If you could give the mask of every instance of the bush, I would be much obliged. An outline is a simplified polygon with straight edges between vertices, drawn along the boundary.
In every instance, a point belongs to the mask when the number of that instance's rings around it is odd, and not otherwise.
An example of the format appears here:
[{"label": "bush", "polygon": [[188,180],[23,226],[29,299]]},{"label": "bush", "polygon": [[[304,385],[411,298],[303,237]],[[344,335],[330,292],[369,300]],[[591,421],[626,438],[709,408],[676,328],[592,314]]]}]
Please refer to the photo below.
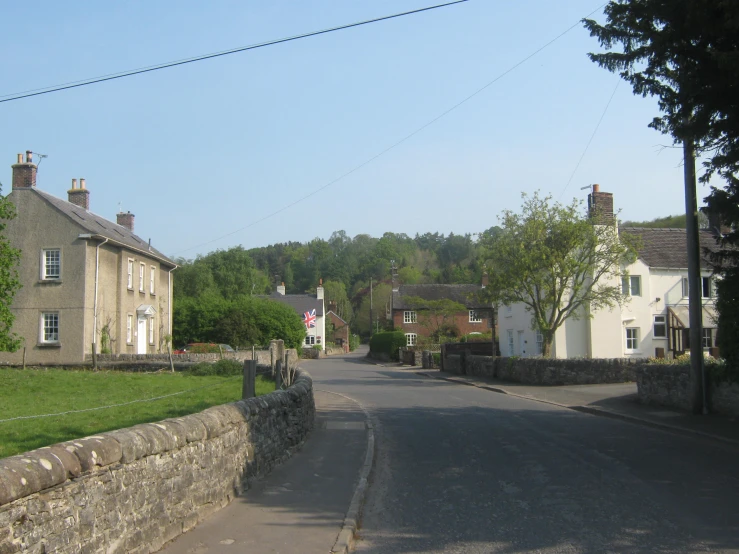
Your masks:
[{"label": "bush", "polygon": [[243,363],[229,359],[223,359],[214,363],[202,362],[195,365],[186,372],[195,376],[228,376],[243,375]]},{"label": "bush", "polygon": [[469,334],[461,336],[458,340],[463,343],[470,342],[490,342],[492,339],[492,334],[490,333],[485,334],[481,333],[472,333],[474,334]]},{"label": "bush", "polygon": [[353,334],[350,336],[349,343],[349,347],[350,351],[353,351],[357,349],[360,344],[360,338],[357,334]]},{"label": "bush", "polygon": [[435,352],[431,354],[433,355],[432,356],[434,367],[440,367],[441,363],[441,353]]},{"label": "bush", "polygon": [[406,346],[406,338],[404,333],[400,331],[388,331],[374,334],[370,340],[370,352],[374,354],[387,354],[391,360],[399,361],[399,348]]}]

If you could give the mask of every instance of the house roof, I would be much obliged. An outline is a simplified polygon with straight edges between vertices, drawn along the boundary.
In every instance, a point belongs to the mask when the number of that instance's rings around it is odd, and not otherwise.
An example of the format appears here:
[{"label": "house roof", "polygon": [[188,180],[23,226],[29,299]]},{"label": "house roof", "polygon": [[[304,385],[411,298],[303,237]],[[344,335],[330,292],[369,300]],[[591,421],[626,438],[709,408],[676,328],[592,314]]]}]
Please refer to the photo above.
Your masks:
[{"label": "house roof", "polygon": [[327,315],[332,316],[336,319],[343,323],[345,325],[348,323],[342,318],[336,314],[333,310],[329,310],[327,313]]},{"label": "house roof", "polygon": [[29,191],[39,196],[90,234],[99,236],[154,257],[169,265],[176,266],[174,262],[125,227],[121,226],[91,212],[36,188],[27,188],[25,189],[14,189],[14,191]]},{"label": "house roof", "polygon": [[315,297],[307,294],[297,294],[283,295],[277,292],[274,292],[266,298],[271,300],[275,300],[288,305],[295,309],[298,314],[302,316],[307,311],[316,310],[316,316],[323,316],[323,302]]},{"label": "house roof", "polygon": [[[623,234],[640,237],[641,243],[639,247],[639,257],[646,265],[656,268],[669,268],[682,269],[688,267],[688,259],[686,230],[678,228],[653,228],[621,227],[619,232]],[[702,269],[708,269],[712,267],[704,252],[704,249],[715,250],[717,246],[714,238],[710,231],[702,230],[699,232],[701,263]]]},{"label": "house roof", "polygon": [[461,304],[468,308],[491,308],[490,304],[479,299],[479,293],[482,289],[479,285],[467,284],[422,284],[418,285],[400,285],[398,290],[392,292],[393,298],[393,309],[416,309],[407,303],[406,299],[410,297],[419,297],[425,300],[437,300],[448,299]]}]

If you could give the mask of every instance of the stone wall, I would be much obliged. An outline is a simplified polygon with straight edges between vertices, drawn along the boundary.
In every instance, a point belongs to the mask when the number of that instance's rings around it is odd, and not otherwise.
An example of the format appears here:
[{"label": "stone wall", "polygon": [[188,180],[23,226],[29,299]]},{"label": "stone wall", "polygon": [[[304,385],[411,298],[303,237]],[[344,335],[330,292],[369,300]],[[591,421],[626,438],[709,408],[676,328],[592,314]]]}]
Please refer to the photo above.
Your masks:
[{"label": "stone wall", "polygon": [[464,375],[488,377],[525,384],[547,386],[618,383],[636,381],[635,369],[642,360],[626,359],[551,359],[537,358],[495,357],[483,355],[476,355],[469,351],[448,347],[442,349],[442,371]]},{"label": "stone wall", "polygon": [[[692,409],[690,397],[690,366],[654,365],[641,365],[637,371],[637,381],[639,401],[644,404],[670,407],[688,411]],[[707,392],[708,407],[710,412],[735,417],[739,417],[739,384],[726,382],[716,383],[709,380]]]},{"label": "stone wall", "polygon": [[287,390],[208,409],[198,414],[146,424],[55,445],[0,460],[0,553],[33,552],[78,553],[95,552],[140,554],[157,551],[163,544],[189,529],[247,489],[251,479],[268,473],[300,446],[313,424],[315,412],[311,378],[299,369],[295,384]]}]

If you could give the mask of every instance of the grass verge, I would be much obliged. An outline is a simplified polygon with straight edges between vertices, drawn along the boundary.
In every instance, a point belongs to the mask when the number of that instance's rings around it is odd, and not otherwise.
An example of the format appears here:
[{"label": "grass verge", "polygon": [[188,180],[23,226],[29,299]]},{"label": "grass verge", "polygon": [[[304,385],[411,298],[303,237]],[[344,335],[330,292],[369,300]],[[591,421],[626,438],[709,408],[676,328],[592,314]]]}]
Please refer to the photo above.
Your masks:
[{"label": "grass verge", "polygon": [[[241,376],[198,376],[180,373],[134,373],[115,371],[64,370],[58,369],[21,369],[0,368],[0,459],[9,456],[64,441],[131,426],[199,412],[211,406],[232,402],[241,399],[242,381]],[[274,391],[274,381],[259,375],[256,382],[257,396]],[[46,414],[60,414],[44,417],[32,417]]]}]

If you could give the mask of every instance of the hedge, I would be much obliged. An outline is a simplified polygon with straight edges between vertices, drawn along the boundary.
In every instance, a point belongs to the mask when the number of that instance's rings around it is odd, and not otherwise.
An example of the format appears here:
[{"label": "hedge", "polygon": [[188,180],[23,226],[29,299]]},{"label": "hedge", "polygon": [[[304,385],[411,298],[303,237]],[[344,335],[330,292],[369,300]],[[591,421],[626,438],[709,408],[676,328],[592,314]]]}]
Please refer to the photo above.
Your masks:
[{"label": "hedge", "polygon": [[373,335],[370,340],[370,352],[373,354],[387,354],[391,360],[399,361],[399,348],[406,346],[406,337],[404,333],[400,331],[389,331],[387,332],[380,332]]}]

